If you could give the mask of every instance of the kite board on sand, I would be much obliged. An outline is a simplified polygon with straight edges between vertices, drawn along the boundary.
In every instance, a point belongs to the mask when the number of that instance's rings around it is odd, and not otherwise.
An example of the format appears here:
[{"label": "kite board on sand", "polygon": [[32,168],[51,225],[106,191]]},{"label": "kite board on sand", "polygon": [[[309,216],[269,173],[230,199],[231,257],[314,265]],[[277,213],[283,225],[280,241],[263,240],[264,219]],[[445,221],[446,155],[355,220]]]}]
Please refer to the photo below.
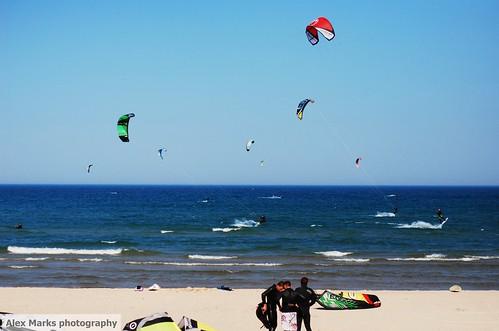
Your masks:
[{"label": "kite board on sand", "polygon": [[363,309],[381,307],[381,302],[376,295],[360,293],[361,292],[339,292],[335,293],[330,290],[325,290],[319,297],[317,301],[323,308],[328,309],[334,310],[353,309]]}]

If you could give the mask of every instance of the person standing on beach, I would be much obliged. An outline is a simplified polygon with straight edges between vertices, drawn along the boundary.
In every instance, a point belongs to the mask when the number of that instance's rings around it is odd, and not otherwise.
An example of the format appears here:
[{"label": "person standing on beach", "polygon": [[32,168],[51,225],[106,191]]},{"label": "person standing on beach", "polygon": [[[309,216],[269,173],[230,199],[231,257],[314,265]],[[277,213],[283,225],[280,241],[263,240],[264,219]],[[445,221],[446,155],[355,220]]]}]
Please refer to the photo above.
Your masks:
[{"label": "person standing on beach", "polygon": [[294,290],[292,289],[290,281],[283,281],[283,285],[284,289],[280,296],[282,300],[281,307],[281,311],[284,312],[297,312],[297,308],[298,308],[296,300],[296,295]]},{"label": "person standing on beach", "polygon": [[297,323],[298,325],[297,331],[301,331],[302,320],[304,323],[307,331],[312,331],[310,323],[311,316],[310,315],[310,307],[317,301],[317,296],[314,290],[308,287],[308,277],[301,277],[301,287],[296,288],[295,292],[297,297],[298,309]]},{"label": "person standing on beach", "polygon": [[279,302],[281,292],[285,291],[284,290],[284,285],[282,281],[273,285],[266,290],[261,294],[262,304],[263,302],[262,309],[263,313],[266,315],[269,323],[269,331],[275,331],[277,327],[277,307],[279,304],[279,309],[281,309]]}]

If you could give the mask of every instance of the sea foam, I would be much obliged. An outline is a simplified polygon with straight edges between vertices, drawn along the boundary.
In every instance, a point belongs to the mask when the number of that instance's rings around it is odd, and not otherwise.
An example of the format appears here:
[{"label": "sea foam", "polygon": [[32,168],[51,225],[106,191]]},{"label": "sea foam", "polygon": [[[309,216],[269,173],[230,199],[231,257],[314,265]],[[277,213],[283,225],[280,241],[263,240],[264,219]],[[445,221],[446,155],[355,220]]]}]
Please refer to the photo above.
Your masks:
[{"label": "sea foam", "polygon": [[316,254],[322,255],[328,257],[341,257],[346,256],[352,254],[352,252],[331,251],[330,251],[324,251],[320,252],[313,252]]},{"label": "sea foam", "polygon": [[195,254],[191,255],[188,255],[188,258],[191,259],[210,260],[216,260],[231,259],[235,259],[238,257],[236,256],[220,256],[202,255]]},{"label": "sea foam", "polygon": [[76,249],[54,248],[47,248],[49,247],[42,248],[26,247],[8,246],[7,248],[8,252],[15,254],[37,254],[58,255],[62,254],[85,255],[117,255],[122,253],[122,249]]},{"label": "sea foam", "polygon": [[427,222],[421,221],[415,221],[417,222],[413,222],[410,224],[398,224],[394,227],[404,229],[432,229],[437,230],[442,229],[443,224],[432,224]]},{"label": "sea foam", "polygon": [[377,212],[375,216],[374,214],[374,217],[396,217],[396,214],[392,212]]}]

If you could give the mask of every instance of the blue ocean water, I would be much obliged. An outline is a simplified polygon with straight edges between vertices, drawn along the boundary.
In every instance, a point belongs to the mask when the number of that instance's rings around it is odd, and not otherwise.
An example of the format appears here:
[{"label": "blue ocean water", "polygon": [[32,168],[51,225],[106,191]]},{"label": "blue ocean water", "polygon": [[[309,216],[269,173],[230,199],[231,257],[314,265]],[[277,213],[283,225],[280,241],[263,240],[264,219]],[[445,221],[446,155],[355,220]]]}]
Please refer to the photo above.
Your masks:
[{"label": "blue ocean water", "polygon": [[[262,288],[282,278],[296,282],[306,274],[314,287],[341,289],[446,289],[457,282],[467,289],[499,289],[499,187],[387,187],[215,186],[9,186],[0,186],[0,286],[124,287],[145,286],[157,283],[164,287],[206,286],[211,288],[222,284],[237,288]],[[448,220],[442,227],[434,216],[436,208],[442,208]],[[259,215],[266,215],[267,222],[259,223]],[[20,222],[24,229],[14,229]]]}]

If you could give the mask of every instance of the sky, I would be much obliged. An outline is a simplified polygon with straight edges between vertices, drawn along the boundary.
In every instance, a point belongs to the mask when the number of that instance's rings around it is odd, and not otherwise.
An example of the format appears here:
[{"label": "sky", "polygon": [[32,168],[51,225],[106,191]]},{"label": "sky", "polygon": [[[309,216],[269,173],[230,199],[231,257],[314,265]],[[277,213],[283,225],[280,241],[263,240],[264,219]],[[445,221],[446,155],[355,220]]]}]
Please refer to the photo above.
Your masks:
[{"label": "sky", "polygon": [[[0,1],[0,184],[106,184],[393,185],[499,185],[499,1],[488,1],[98,1]],[[306,25],[320,15],[330,18],[337,36],[330,42],[322,38],[316,46],[309,45],[305,33]],[[137,116],[130,121],[130,143],[122,143],[116,134],[117,117],[132,112]],[[307,107],[302,122],[295,117],[297,103],[306,97],[317,101]],[[247,139],[256,140],[251,152],[244,151]],[[165,160],[158,158],[157,148],[167,148]],[[353,165],[356,157],[363,157],[360,170]],[[95,164],[90,174],[85,171],[89,163]]]}]

